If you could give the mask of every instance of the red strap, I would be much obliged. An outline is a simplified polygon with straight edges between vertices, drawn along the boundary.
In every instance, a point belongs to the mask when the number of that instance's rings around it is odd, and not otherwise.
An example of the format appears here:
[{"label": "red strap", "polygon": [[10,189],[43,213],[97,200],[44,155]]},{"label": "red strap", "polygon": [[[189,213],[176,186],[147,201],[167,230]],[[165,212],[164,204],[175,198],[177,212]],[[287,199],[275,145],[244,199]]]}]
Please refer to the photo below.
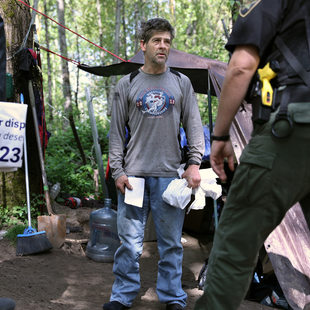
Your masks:
[{"label": "red strap", "polygon": [[56,53],[57,52],[54,52],[40,45],[40,49],[44,50],[45,51],[49,52],[58,56],[66,60],[67,61],[71,62],[76,65],[80,65],[80,62],[77,61],[66,57]]}]

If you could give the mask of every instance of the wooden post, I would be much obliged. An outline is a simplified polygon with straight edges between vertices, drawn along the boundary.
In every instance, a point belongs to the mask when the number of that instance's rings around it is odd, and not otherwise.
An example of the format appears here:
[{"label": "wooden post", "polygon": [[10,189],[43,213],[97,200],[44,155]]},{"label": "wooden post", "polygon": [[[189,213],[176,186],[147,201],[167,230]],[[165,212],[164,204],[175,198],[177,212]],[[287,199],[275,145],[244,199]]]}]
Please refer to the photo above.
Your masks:
[{"label": "wooden post", "polygon": [[91,126],[95,150],[97,162],[102,189],[103,194],[104,198],[108,198],[109,196],[105,180],[104,170],[103,166],[102,155],[100,146],[98,142],[98,133],[93,109],[92,100],[89,88],[85,88],[86,96],[87,103]]}]

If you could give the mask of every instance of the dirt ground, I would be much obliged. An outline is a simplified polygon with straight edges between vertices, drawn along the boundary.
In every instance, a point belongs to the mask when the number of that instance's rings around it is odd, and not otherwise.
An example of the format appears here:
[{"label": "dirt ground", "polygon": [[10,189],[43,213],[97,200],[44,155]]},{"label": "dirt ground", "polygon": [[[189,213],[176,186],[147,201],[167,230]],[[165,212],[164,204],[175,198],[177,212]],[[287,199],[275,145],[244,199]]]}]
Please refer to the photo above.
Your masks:
[{"label": "dirt ground", "polygon": [[[16,256],[16,248],[5,239],[0,239],[0,296],[13,298],[16,302],[16,310],[89,310],[102,309],[102,304],[108,301],[113,281],[112,263],[100,263],[93,261],[86,256],[84,251],[89,230],[87,233],[89,211],[84,208],[74,210],[68,209],[67,220],[73,226],[78,224],[83,228],[83,232],[67,233],[67,241],[60,249],[54,248],[48,252],[25,256]],[[184,252],[183,273],[183,286],[188,295],[188,304],[186,309],[190,310],[194,308],[195,301],[202,295],[202,291],[197,289],[197,279],[204,260],[209,254],[212,243],[206,236],[194,236],[184,232],[183,239]],[[144,249],[141,261],[141,279],[142,285],[141,290],[133,305],[132,309],[142,310],[165,309],[165,305],[159,302],[155,292],[158,254],[155,242],[144,242]],[[239,310],[267,310],[272,308],[255,303],[244,301]]]}]

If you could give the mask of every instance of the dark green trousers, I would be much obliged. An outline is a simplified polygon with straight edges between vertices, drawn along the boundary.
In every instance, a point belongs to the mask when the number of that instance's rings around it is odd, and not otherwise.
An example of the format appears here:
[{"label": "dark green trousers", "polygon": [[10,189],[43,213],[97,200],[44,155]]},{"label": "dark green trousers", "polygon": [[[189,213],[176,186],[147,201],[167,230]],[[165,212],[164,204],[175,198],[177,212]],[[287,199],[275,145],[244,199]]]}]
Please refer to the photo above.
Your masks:
[{"label": "dark green trousers", "polygon": [[290,207],[300,201],[309,226],[310,190],[310,103],[304,103],[301,105],[290,104],[292,118],[299,123],[294,123],[294,128],[289,137],[282,139],[274,138],[271,133],[271,121],[254,129],[252,138],[240,157],[240,163],[237,168],[234,177],[219,223],[214,239],[213,247],[210,255],[204,294],[196,303],[195,310],[234,310],[238,308],[244,298],[249,286],[257,260],[259,251],[268,236],[281,221]]}]

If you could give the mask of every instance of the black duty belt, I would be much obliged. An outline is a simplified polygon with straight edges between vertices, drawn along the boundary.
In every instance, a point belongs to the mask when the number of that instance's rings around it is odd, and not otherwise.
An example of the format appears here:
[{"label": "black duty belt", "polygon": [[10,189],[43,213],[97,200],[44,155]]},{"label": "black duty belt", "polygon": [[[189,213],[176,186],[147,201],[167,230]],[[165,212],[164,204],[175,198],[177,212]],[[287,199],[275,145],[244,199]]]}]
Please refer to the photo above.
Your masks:
[{"label": "black duty belt", "polygon": [[[288,137],[291,133],[293,129],[293,122],[288,112],[288,105],[293,102],[309,102],[310,88],[303,84],[298,84],[300,85],[294,84],[296,85],[289,85],[285,87],[282,91],[278,91],[277,94],[276,102],[279,108],[272,125],[272,134],[277,138],[284,138]],[[281,131],[278,130],[278,126],[281,122]]]}]

